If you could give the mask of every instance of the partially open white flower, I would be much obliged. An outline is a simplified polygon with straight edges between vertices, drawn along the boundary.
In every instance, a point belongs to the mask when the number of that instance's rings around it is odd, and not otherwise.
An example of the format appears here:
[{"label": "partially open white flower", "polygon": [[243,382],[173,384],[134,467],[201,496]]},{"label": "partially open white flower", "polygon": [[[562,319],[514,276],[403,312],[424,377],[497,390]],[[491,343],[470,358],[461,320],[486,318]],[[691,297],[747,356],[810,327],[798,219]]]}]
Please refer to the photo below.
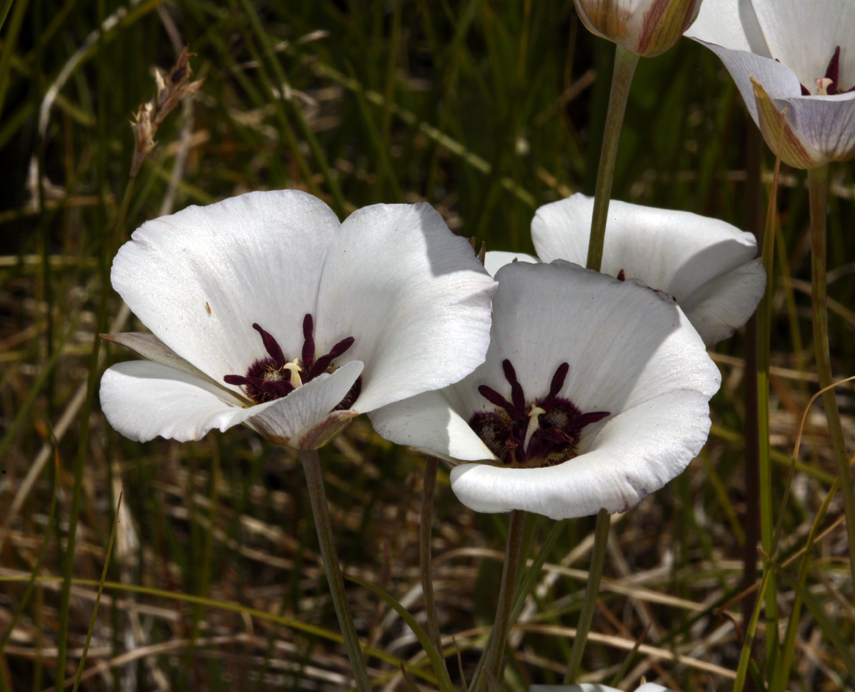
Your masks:
[{"label": "partially open white flower", "polygon": [[[531,692],[620,692],[622,691],[608,686],[597,684],[587,683],[585,684],[563,685],[533,685],[529,688]],[[674,692],[669,689],[654,683],[646,683],[639,686],[635,692]]]},{"label": "partially open white flower", "polygon": [[[615,277],[639,279],[649,286],[673,297],[708,346],[730,336],[750,318],[765,290],[766,276],[760,258],[754,259],[758,249],[754,236],[722,221],[686,212],[659,209],[616,201],[611,201],[601,271]],[[579,264],[586,262],[594,199],[576,193],[569,198],[540,207],[532,223],[532,237],[539,259],[544,262],[562,259]],[[519,253],[487,252],[486,268],[493,276],[499,267],[514,260],[536,262],[536,258]]]},{"label": "partially open white flower", "polygon": [[[771,149],[789,165],[799,168],[814,168],[831,161],[846,161],[855,157],[855,71],[855,4],[849,0],[705,0],[699,16],[686,35],[707,46],[719,56],[733,78],[753,118]],[[782,142],[780,137],[782,116],[786,119]]]},{"label": "partially open white flower", "polygon": [[608,512],[625,511],[680,473],[706,442],[710,424],[708,401],[720,386],[720,375],[698,335],[675,304],[635,280],[622,281],[564,262],[533,264],[517,262],[498,270],[499,287],[493,302],[492,338],[485,362],[459,383],[376,410],[370,416],[376,430],[386,438],[459,463],[451,472],[452,490],[465,505],[480,512],[531,511],[557,519],[594,514],[604,507]]},{"label": "partially open white flower", "polygon": [[701,0],[574,0],[578,15],[587,28],[596,35],[611,41],[642,57],[651,57],[663,53],[676,43],[698,15]]},{"label": "partially open white flower", "polygon": [[105,372],[101,385],[101,405],[110,423],[125,436],[144,442],[159,435],[182,441],[199,439],[214,427],[223,431],[242,422],[273,441],[302,449],[318,448],[360,413],[458,381],[483,361],[489,341],[490,303],[495,286],[464,239],[454,236],[430,205],[375,205],[355,212],[342,224],[326,204],[307,193],[290,190],[249,193],[205,207],[194,207],[145,223],[118,252],[112,268],[112,285],[153,334],[121,334],[105,337],[132,349],[149,360],[118,363]]}]

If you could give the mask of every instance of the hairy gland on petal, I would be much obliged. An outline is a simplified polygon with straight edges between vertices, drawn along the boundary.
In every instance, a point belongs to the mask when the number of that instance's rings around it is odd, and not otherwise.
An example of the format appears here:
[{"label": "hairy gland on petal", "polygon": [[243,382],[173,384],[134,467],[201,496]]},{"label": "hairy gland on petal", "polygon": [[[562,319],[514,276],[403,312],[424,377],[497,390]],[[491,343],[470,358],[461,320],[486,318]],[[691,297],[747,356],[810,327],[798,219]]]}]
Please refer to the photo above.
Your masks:
[{"label": "hairy gland on petal", "polygon": [[[256,404],[271,401],[284,397],[321,374],[330,373],[337,369],[333,360],[346,352],[355,341],[353,337],[348,337],[335,344],[329,352],[315,360],[314,323],[311,315],[306,313],[303,323],[303,333],[304,341],[301,351],[301,356],[288,361],[276,339],[256,323],[251,326],[261,335],[263,344],[270,357],[257,360],[249,367],[245,376],[235,375],[227,375],[223,378],[226,383],[243,387],[247,396]],[[342,401],[333,410],[341,411],[350,409],[361,391],[362,382],[360,376]]]}]

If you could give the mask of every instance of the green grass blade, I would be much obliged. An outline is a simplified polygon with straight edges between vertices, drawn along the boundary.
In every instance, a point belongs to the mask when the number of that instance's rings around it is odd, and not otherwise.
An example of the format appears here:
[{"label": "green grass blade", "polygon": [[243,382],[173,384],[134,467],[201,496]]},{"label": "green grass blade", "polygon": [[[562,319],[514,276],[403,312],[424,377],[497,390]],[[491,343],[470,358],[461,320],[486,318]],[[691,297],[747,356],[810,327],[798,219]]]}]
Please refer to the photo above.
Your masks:
[{"label": "green grass blade", "polygon": [[420,642],[430,661],[442,692],[453,692],[454,688],[449,677],[441,654],[432,643],[430,637],[406,609],[393,597],[380,587],[367,581],[354,576],[345,575],[345,578],[367,589],[379,597],[392,608],[405,622],[409,626]]}]

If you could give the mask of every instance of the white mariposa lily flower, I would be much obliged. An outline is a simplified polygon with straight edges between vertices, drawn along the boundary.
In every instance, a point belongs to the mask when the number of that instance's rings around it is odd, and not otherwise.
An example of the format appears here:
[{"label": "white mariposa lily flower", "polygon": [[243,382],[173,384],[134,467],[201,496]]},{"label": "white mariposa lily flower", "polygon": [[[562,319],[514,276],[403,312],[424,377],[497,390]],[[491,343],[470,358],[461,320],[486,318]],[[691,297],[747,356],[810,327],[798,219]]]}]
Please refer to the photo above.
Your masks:
[{"label": "white mariposa lily flower", "polygon": [[578,15],[589,31],[619,45],[637,55],[644,57],[652,57],[663,53],[675,44],[697,17],[702,0],[574,0]]},{"label": "white mariposa lily flower", "polygon": [[[615,277],[639,279],[649,286],[673,297],[708,346],[729,337],[749,319],[764,293],[767,278],[760,258],[754,259],[758,249],[754,236],[722,221],[686,212],[659,209],[616,201],[611,201],[601,271]],[[581,194],[575,194],[568,198],[539,208],[532,222],[532,239],[540,261],[550,262],[557,258],[584,265],[587,255],[594,200]],[[537,258],[517,253],[487,252],[486,268],[493,276],[499,267],[514,260],[536,262]]]},{"label": "white mariposa lily flower", "polygon": [[[705,0],[699,17],[686,34],[714,51],[721,59],[737,85],[748,109],[771,149],[789,165],[804,169],[814,168],[832,161],[846,161],[855,157],[855,60],[855,1],[846,0]],[[781,141],[782,117],[786,120]]]},{"label": "white mariposa lily flower", "polygon": [[[585,684],[563,685],[534,685],[530,686],[530,692],[621,692],[620,690],[608,686],[597,684],[587,683]],[[639,686],[635,692],[673,692],[673,691],[655,683],[646,683]]]},{"label": "white mariposa lily flower", "polygon": [[105,372],[101,385],[101,405],[111,425],[127,437],[144,442],[158,436],[184,441],[198,439],[214,428],[224,431],[241,422],[275,442],[309,450],[323,445],[356,415],[458,381],[483,361],[489,341],[490,303],[495,286],[464,239],[454,236],[430,205],[375,205],[355,212],[342,223],[324,202],[304,192],[288,190],[245,194],[207,207],[194,207],[145,223],[118,252],[112,268],[112,285],[152,334],[117,334],[106,338],[128,347],[149,360],[118,363]]},{"label": "white mariposa lily flower", "polygon": [[706,442],[710,424],[708,401],[720,386],[720,373],[705,351],[704,343],[675,304],[635,280],[623,281],[561,261],[548,264],[513,263],[497,271],[499,286],[493,302],[492,338],[485,362],[459,383],[375,410],[369,415],[378,433],[395,443],[408,445],[458,464],[451,472],[451,487],[459,499],[472,510],[484,512],[530,511],[558,519],[594,514],[604,507],[608,512],[626,511],[681,472]]}]

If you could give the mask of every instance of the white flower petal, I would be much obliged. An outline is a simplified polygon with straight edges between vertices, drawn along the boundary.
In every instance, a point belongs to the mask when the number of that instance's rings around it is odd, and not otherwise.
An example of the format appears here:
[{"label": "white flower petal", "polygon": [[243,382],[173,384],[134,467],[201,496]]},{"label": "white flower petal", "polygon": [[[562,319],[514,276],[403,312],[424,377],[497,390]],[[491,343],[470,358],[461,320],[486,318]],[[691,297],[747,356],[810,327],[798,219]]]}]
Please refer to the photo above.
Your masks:
[{"label": "white flower petal", "polygon": [[730,336],[739,328],[745,324],[754,312],[765,291],[766,277],[761,258],[757,258],[711,280],[681,301],[681,307],[708,347]]},{"label": "white flower petal", "polygon": [[[855,83],[855,74],[846,71],[845,67],[852,66],[855,55],[848,55],[855,47],[853,40],[855,33],[855,8],[850,0],[754,0],[753,5],[773,57],[779,60],[793,71],[802,83],[813,92],[815,84],[814,80],[825,76],[827,67],[836,47],[841,46],[841,73],[845,79]],[[851,82],[845,88],[853,86]]]},{"label": "white flower petal", "polygon": [[376,205],[359,210],[346,219],[332,245],[322,275],[319,297],[316,342],[330,345],[351,335],[356,341],[340,360],[359,359],[365,363],[362,392],[353,409],[363,413],[428,390],[441,388],[464,377],[482,362],[489,342],[490,315],[488,306],[496,284],[479,263],[466,240],[452,234],[438,213],[427,204],[410,205]]},{"label": "white flower petal", "polygon": [[[496,276],[500,286],[493,301],[494,321],[491,346],[484,364],[451,392],[456,393],[472,382],[471,390],[484,383],[506,397],[511,393],[502,371],[502,360],[510,359],[528,400],[547,395],[556,368],[565,361],[571,366],[562,391],[583,412],[609,411],[613,414],[676,388],[696,389],[710,398],[720,387],[720,372],[709,358],[697,333],[674,303],[631,281],[621,282],[603,274],[565,263],[533,265],[519,263],[502,268]],[[492,406],[482,398],[478,410],[488,410]],[[467,418],[472,412],[458,409]]]},{"label": "white flower petal", "polygon": [[120,249],[112,268],[112,284],[139,319],[178,355],[219,382],[225,374],[244,375],[253,361],[267,356],[260,336],[251,326],[255,322],[273,335],[289,358],[299,355],[302,344],[302,323],[304,315],[314,311],[322,267],[330,243],[340,224],[328,206],[313,196],[294,190],[248,193],[205,207],[190,207],[172,215],[147,222],[132,235],[132,240]]},{"label": "white flower petal", "polygon": [[769,58],[773,57],[770,51],[753,6],[751,0],[703,0],[698,17],[684,35],[708,43],[712,43],[729,49],[750,52]]},{"label": "white flower petal", "polygon": [[131,439],[144,442],[159,436],[180,441],[198,440],[214,427],[223,432],[242,422],[273,439],[284,443],[310,426],[324,419],[345,396],[362,371],[362,362],[351,362],[331,375],[322,375],[283,398],[245,408],[238,399],[217,386],[180,370],[158,363],[146,361],[130,361],[117,364],[108,369],[102,378],[100,394],[102,409],[112,426],[122,434]]},{"label": "white flower petal", "polygon": [[488,251],[485,256],[485,261],[484,265],[486,270],[491,276],[495,276],[496,273],[501,267],[516,261],[532,263],[539,263],[540,259],[524,253],[515,253],[500,251]]},{"label": "white flower petal", "polygon": [[116,334],[102,334],[101,338],[129,349],[147,360],[162,364],[186,372],[234,395],[231,388],[214,380],[179,356],[155,336],[152,334],[129,332]]},{"label": "white flower petal", "polygon": [[443,392],[431,391],[372,411],[369,416],[377,433],[396,444],[406,445],[452,461],[495,460],[494,456],[444,396]]},{"label": "white flower petal", "polygon": [[733,79],[754,121],[759,124],[757,107],[751,77],[763,86],[772,97],[791,97],[801,95],[801,86],[796,74],[783,64],[767,58],[740,50],[732,50],[710,43],[698,41],[718,55]]},{"label": "white flower petal", "polygon": [[795,96],[790,98],[782,97],[778,98],[767,88],[774,104],[779,112],[787,108],[786,118],[793,130],[797,133],[807,146],[819,152],[831,161],[848,161],[855,155],[855,92],[831,96]]},{"label": "white flower petal", "polygon": [[215,385],[177,369],[158,363],[147,361],[128,361],[111,366],[102,376],[100,391],[101,407],[111,425],[124,436],[143,443],[159,436],[180,441],[198,440],[214,427],[224,431],[247,418],[238,399]]},{"label": "white flower petal", "polygon": [[[756,240],[752,234],[744,232],[723,221],[687,212],[660,209],[611,200],[601,271],[615,277],[622,268],[628,278],[638,278],[652,288],[664,291],[673,296],[682,304],[684,298],[715,277],[753,259],[757,252]],[[586,262],[594,199],[581,194],[576,194],[568,198],[542,207],[538,210],[532,223],[532,237],[540,259],[545,262],[561,259],[582,265]]]},{"label": "white flower petal", "polygon": [[539,513],[557,520],[594,514],[603,508],[610,512],[626,511],[681,472],[701,449],[709,432],[708,396],[692,390],[675,390],[640,404],[607,421],[593,441],[583,435],[580,447],[582,454],[564,463],[544,468],[502,468],[481,464],[467,464],[455,467],[451,473],[452,490],[465,505],[478,512],[506,512],[516,509]]},{"label": "white flower petal", "polygon": [[[719,55],[733,78],[751,114],[770,148],[791,166],[810,169],[835,161],[855,159],[855,93],[820,95],[816,80],[825,77],[835,52],[839,48],[838,83],[828,86],[845,92],[855,85],[855,52],[851,37],[855,32],[855,12],[851,0],[831,0],[822,3],[803,0],[753,0],[754,17],[742,10],[751,6],[748,0],[729,0],[707,0],[695,29],[688,34]],[[754,18],[762,31],[768,50],[736,40],[715,28],[729,26],[731,33],[742,31],[747,35],[753,32]],[[782,139],[782,115],[785,108],[786,113]],[[811,95],[803,96],[803,89],[807,89]]]}]

